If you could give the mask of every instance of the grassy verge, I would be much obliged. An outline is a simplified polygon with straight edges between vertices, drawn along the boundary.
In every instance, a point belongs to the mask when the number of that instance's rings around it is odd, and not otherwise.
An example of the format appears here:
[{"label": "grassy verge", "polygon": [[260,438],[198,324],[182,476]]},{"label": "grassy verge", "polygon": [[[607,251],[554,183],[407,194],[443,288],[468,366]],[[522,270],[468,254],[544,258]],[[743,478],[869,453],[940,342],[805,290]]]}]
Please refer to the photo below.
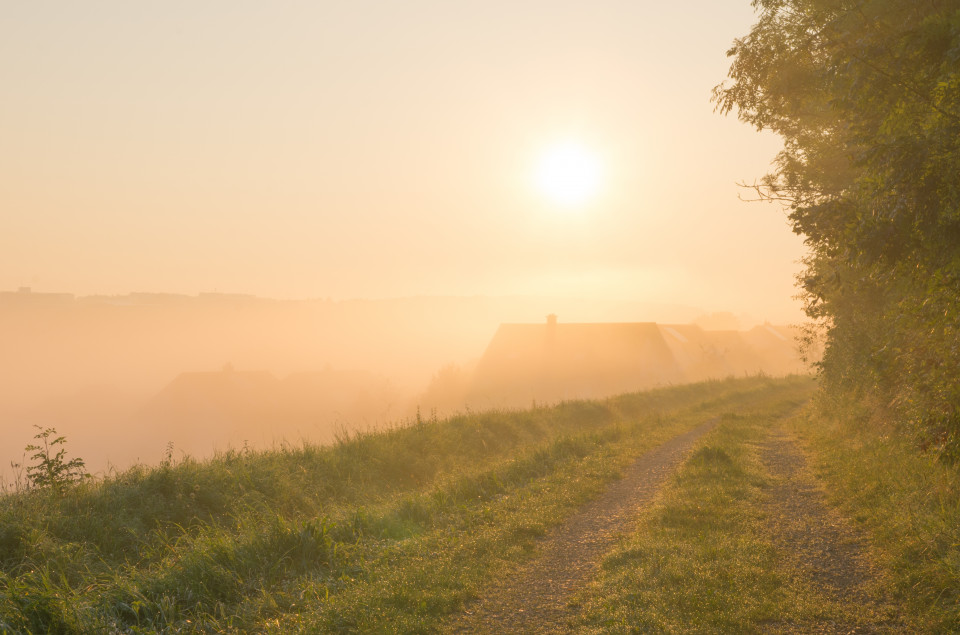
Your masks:
[{"label": "grassy verge", "polygon": [[759,458],[759,445],[775,421],[793,410],[797,402],[783,402],[752,410],[746,408],[724,415],[720,425],[705,438],[632,535],[604,560],[601,577],[578,598],[583,613],[577,625],[579,631],[602,633],[652,632],[752,632],[783,629],[805,632],[814,632],[817,625],[834,624],[869,628],[872,616],[853,603],[823,593],[798,572],[776,544],[766,513],[772,513],[770,493],[774,480]]},{"label": "grassy verge", "polygon": [[793,429],[809,449],[817,475],[828,487],[832,502],[870,532],[878,562],[891,574],[893,600],[919,632],[960,632],[960,470],[937,462],[933,455],[921,453],[909,437],[875,424],[870,426],[810,416],[795,422]]},{"label": "grassy verge", "polygon": [[37,491],[0,498],[0,632],[158,632],[432,631],[505,569],[534,555],[536,538],[602,489],[634,455],[725,411],[756,407],[782,399],[798,400],[810,392],[810,380],[754,378],[672,388],[596,402],[577,402],[520,412],[486,413],[363,435],[331,446],[227,454],[207,462],[187,461],[133,470],[101,482],[81,484],[63,496]]}]

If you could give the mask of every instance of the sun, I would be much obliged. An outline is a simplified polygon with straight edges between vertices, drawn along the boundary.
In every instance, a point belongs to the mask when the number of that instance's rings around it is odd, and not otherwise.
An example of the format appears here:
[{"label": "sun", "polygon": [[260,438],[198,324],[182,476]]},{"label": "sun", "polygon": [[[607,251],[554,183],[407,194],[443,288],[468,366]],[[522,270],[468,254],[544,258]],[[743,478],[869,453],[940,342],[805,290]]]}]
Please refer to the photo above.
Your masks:
[{"label": "sun", "polygon": [[552,202],[563,207],[579,207],[594,199],[599,192],[602,178],[602,165],[597,155],[581,145],[574,142],[563,142],[550,147],[544,151],[537,164],[535,175],[535,184],[540,193]]}]

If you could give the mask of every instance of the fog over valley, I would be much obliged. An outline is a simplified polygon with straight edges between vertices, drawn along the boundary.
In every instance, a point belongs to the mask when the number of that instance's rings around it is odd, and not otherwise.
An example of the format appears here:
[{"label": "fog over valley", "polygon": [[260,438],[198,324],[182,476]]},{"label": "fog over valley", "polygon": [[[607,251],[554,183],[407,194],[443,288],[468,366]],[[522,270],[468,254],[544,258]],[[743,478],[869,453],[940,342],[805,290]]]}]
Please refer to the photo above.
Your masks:
[{"label": "fog over valley", "polygon": [[[698,343],[701,367],[693,370],[689,353],[668,350],[689,340],[673,328],[636,347],[633,335],[619,340],[605,331],[610,324],[701,324],[706,330],[749,331],[752,318],[676,305],[541,297],[422,297],[380,300],[279,301],[251,296],[210,293],[195,296],[139,293],[117,296],[77,296],[22,290],[0,293],[0,379],[5,387],[0,400],[3,473],[10,479],[10,461],[21,462],[23,449],[36,431],[32,426],[55,427],[96,473],[138,462],[157,463],[170,450],[200,458],[221,450],[311,441],[328,442],[341,434],[475,409],[527,406],[687,381],[756,371],[785,372],[794,368],[772,358],[738,362],[730,344],[712,345],[713,355],[730,359],[707,367],[705,344]],[[554,315],[560,330],[548,334],[547,315]],[[583,371],[585,355],[595,359],[596,369]],[[579,324],[578,334],[568,336],[565,329]],[[550,351],[543,343],[560,336]],[[565,370],[580,367],[579,376]]]}]

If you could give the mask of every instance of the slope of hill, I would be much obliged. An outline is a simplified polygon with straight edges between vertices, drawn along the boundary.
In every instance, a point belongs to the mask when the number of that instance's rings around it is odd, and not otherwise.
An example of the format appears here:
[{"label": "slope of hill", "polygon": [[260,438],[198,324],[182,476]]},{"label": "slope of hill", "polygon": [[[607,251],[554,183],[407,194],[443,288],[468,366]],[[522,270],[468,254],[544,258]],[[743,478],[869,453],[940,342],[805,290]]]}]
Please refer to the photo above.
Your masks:
[{"label": "slope of hill", "polygon": [[[617,510],[606,502],[622,472],[643,478],[634,461],[683,442],[693,453],[653,466],[664,490],[650,509],[632,510],[637,519],[609,519],[625,536],[597,564],[598,550],[581,563],[591,568],[562,610],[576,628],[589,632],[627,631],[642,623],[654,630],[749,632],[771,627],[820,632],[838,627],[943,632],[960,627],[956,601],[960,569],[955,561],[960,483],[955,473],[876,433],[822,424],[795,414],[814,392],[811,378],[754,378],[711,382],[514,412],[489,412],[342,438],[335,446],[228,452],[206,462],[168,460],[156,469],[139,468],[71,488],[62,495],[35,489],[0,497],[0,633],[419,632],[456,631],[477,612],[482,625],[492,616],[481,600],[549,556],[551,546],[596,538],[571,532],[587,510]],[[813,546],[793,541],[798,513],[840,518],[871,548],[841,546],[842,534],[822,528],[812,533]],[[820,538],[854,556],[834,562],[830,573],[857,593],[839,594],[802,560],[822,561]],[[827,491],[818,490],[813,472],[784,465],[802,465],[805,451]],[[869,564],[871,586],[865,588],[850,576]]]},{"label": "slope of hill", "polygon": [[[530,555],[536,538],[597,492],[635,455],[732,408],[786,399],[798,404],[810,392],[811,380],[797,378],[778,382],[762,379],[717,382],[628,395],[602,402],[573,402],[527,411],[482,413],[346,438],[331,447],[306,446],[267,452],[229,452],[207,462],[169,461],[156,468],[136,468],[101,481],[81,484],[62,498],[38,489],[0,498],[0,623],[17,632],[191,631],[274,630],[377,630],[390,621],[402,631],[433,624],[471,599],[485,580]],[[270,384],[272,380],[258,376],[255,383]]]}]

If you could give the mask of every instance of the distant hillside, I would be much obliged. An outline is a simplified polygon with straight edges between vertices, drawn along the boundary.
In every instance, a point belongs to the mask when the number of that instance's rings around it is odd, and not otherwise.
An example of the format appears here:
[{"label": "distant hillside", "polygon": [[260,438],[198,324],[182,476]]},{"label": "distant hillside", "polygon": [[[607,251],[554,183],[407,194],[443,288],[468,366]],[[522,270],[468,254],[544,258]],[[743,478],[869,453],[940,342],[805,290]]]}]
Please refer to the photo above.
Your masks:
[{"label": "distant hillside", "polygon": [[227,367],[221,371],[182,373],[160,391],[143,409],[140,416],[157,435],[166,435],[178,448],[205,456],[212,448],[249,442],[260,448],[284,441],[296,442],[301,438],[308,438],[315,442],[332,440],[338,424],[346,428],[381,425],[398,417],[400,396],[390,381],[381,376],[362,371],[342,371],[330,369],[316,372],[295,373],[281,379],[266,371],[240,371]]}]

